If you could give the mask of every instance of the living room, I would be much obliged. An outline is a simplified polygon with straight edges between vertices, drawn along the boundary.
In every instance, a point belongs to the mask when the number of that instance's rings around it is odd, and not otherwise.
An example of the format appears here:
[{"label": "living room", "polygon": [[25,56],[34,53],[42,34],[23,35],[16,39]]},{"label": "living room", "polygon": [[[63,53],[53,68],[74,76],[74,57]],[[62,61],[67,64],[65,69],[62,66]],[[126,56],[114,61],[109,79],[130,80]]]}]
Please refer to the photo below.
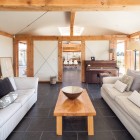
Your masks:
[{"label": "living room", "polygon": [[[132,97],[128,100],[131,93],[139,98],[136,92],[140,89],[134,86],[134,83],[139,84],[138,80],[140,68],[140,47],[139,43],[140,33],[140,21],[139,17],[140,13],[140,2],[131,0],[125,1],[106,1],[102,0],[93,2],[83,0],[75,2],[71,0],[62,3],[56,0],[50,1],[25,0],[21,2],[17,0],[15,1],[0,1],[0,17],[1,21],[0,26],[0,59],[7,58],[11,59],[13,71],[13,78],[9,79],[16,93],[16,98],[11,104],[0,110],[0,114],[10,110],[10,106],[15,104],[17,110],[23,109],[22,114],[21,111],[13,121],[12,114],[7,119],[0,118],[0,140],[14,140],[18,139],[27,140],[27,139],[48,140],[66,139],[69,140],[112,139],[117,140],[124,139],[140,139],[139,120],[138,122],[139,112],[139,99],[138,105],[130,101]],[[77,105],[87,106],[83,100],[89,105],[93,106],[92,113],[87,112],[83,114],[78,114],[78,110],[70,115],[66,112],[61,114],[56,113],[59,97],[66,95],[61,94],[61,89],[68,86],[74,86],[82,88],[82,93],[76,100],[73,110],[79,109]],[[89,77],[93,79],[89,83],[86,76],[87,69],[94,72],[93,78],[90,72]],[[125,75],[130,76],[131,86],[128,90],[128,80],[119,79]],[[74,64],[74,60],[69,64],[70,59],[77,59],[80,63],[80,69],[78,72],[77,64]],[[51,85],[50,81],[51,77],[55,77],[56,83]],[[26,49],[20,49],[20,44],[26,44]],[[68,64],[64,66],[64,56],[67,60]],[[101,70],[101,73],[108,74],[103,76],[96,72]],[[19,73],[22,66],[23,70],[23,75]],[[69,106],[65,103],[63,107],[71,106],[74,99]],[[25,96],[17,95],[19,89],[19,93]],[[73,50],[65,50],[73,47]],[[64,74],[64,68],[68,73]],[[127,105],[132,107],[127,109]],[[94,65],[96,62],[101,64]],[[1,75],[2,79],[6,77]],[[24,97],[24,101],[20,100]],[[132,111],[127,112],[131,108]],[[30,98],[29,103],[27,98]],[[136,114],[133,117],[132,113]],[[24,63],[22,58],[24,58]],[[24,67],[26,63],[26,68]],[[114,71],[116,72],[114,76]],[[20,116],[18,121],[18,116]]]}]

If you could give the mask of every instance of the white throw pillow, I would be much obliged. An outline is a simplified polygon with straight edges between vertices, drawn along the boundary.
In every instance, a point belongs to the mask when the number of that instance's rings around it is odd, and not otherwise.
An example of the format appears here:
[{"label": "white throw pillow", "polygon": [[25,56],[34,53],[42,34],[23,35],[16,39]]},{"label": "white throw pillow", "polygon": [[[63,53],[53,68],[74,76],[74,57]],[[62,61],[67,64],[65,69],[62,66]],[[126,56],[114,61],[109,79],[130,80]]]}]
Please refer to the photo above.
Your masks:
[{"label": "white throw pillow", "polygon": [[140,93],[139,93],[135,90],[129,97],[128,95],[128,99],[139,107],[140,107]]},{"label": "white throw pillow", "polygon": [[122,83],[121,81],[117,80],[114,85],[114,88],[121,92],[124,92],[127,87],[127,84]]}]

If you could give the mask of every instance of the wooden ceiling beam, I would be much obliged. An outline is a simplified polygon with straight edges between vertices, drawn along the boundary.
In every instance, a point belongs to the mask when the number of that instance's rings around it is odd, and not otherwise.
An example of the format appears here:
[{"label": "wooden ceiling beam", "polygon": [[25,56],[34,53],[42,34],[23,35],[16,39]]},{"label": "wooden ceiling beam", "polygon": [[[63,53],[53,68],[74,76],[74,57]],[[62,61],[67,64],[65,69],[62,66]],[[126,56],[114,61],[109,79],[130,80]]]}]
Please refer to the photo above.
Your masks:
[{"label": "wooden ceiling beam", "polygon": [[8,37],[13,38],[13,35],[10,34],[6,32],[0,31],[0,35]]},{"label": "wooden ceiling beam", "polygon": [[132,34],[129,35],[130,38],[132,38],[136,36],[140,36],[140,31],[139,31],[137,32],[136,32]]},{"label": "wooden ceiling beam", "polygon": [[[55,40],[70,41],[74,41],[89,40],[111,40],[112,38],[117,39],[115,38],[120,39],[127,39],[127,35],[101,35],[99,36],[32,36],[32,39],[35,40]],[[20,38],[20,36],[17,37]]]},{"label": "wooden ceiling beam", "polygon": [[62,0],[0,0],[0,10],[6,10],[21,11],[25,11],[23,10],[30,11],[92,11],[90,10],[97,11],[104,11],[129,10],[139,10],[140,8],[140,0],[76,0],[66,0],[68,1]]},{"label": "wooden ceiling beam", "polygon": [[70,19],[70,36],[73,36],[74,30],[74,24],[75,16],[75,12],[71,12]]}]

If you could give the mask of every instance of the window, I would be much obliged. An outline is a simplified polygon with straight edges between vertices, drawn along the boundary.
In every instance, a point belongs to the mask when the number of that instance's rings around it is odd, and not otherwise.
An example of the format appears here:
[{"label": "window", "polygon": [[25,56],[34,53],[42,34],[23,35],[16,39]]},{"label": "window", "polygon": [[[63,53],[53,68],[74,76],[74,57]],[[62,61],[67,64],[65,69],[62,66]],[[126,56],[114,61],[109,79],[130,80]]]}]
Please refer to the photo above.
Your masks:
[{"label": "window", "polygon": [[117,65],[119,68],[119,72],[120,74],[124,74],[125,72],[125,41],[123,40],[118,40],[117,43],[117,51],[116,49],[117,53]]}]

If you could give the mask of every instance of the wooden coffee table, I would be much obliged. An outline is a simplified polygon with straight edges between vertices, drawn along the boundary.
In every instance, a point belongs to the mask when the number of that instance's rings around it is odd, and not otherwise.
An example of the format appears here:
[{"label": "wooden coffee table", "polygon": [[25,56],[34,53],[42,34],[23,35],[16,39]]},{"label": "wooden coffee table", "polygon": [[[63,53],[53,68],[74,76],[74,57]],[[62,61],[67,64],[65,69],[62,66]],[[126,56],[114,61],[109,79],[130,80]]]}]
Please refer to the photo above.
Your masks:
[{"label": "wooden coffee table", "polygon": [[54,116],[56,116],[56,131],[57,135],[62,135],[62,117],[65,116],[87,116],[88,133],[88,135],[94,135],[94,123],[93,116],[96,116],[96,112],[93,106],[86,90],[84,88],[84,91],[82,93],[78,98],[74,100],[70,100],[65,96],[61,90],[60,91],[57,102],[55,108],[54,112]]}]

